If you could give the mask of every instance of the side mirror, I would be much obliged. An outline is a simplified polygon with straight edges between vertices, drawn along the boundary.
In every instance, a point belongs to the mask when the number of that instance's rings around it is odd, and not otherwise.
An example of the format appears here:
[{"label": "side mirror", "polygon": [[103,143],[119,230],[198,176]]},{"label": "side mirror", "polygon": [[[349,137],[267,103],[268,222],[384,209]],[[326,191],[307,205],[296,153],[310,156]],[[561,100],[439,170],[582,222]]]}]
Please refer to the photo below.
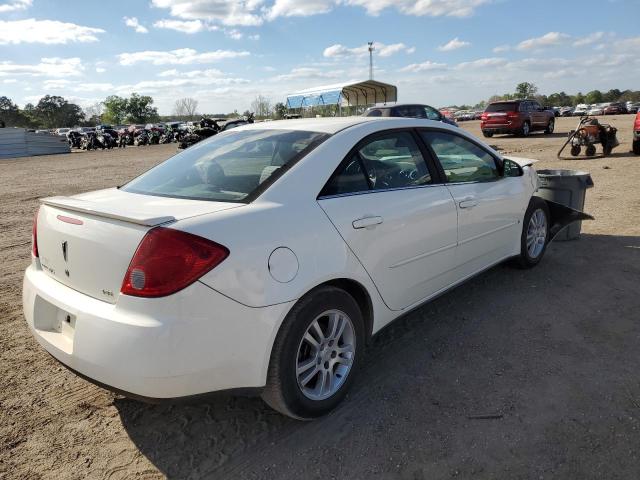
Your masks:
[{"label": "side mirror", "polygon": [[523,176],[524,172],[521,166],[517,163],[511,160],[505,158],[503,161],[503,177],[516,177]]}]

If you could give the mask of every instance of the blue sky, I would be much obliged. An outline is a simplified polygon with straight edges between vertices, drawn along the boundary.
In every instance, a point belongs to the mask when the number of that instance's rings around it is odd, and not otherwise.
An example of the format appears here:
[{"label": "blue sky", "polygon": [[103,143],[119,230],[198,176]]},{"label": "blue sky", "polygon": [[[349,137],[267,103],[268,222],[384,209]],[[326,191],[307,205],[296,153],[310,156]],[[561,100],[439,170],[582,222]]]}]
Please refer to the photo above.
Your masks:
[{"label": "blue sky", "polygon": [[285,100],[286,94],[312,87],[368,78],[367,40],[377,42],[374,55],[375,79],[398,85],[399,100],[441,105],[475,103],[492,95],[512,91],[519,81],[534,81],[541,93],[640,88],[640,0],[627,0],[393,0],[247,0],[232,2],[217,0],[76,1],[72,0],[0,0],[0,95],[6,95],[22,106],[47,94],[61,95],[86,107],[112,94],[127,95],[136,92],[153,96],[161,114],[171,114],[176,98],[197,97],[200,112],[214,113],[245,110],[258,93],[276,102]]}]

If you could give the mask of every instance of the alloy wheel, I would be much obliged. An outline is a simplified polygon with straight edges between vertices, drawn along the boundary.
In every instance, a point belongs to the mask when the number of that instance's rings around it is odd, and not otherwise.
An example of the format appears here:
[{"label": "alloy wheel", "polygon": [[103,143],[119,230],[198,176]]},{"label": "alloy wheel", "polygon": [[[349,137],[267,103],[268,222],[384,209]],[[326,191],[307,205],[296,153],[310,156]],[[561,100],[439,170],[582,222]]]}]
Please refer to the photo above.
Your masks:
[{"label": "alloy wheel", "polygon": [[317,316],[308,327],[299,345],[296,358],[296,376],[298,385],[304,396],[315,401],[327,399],[336,393],[343,385],[353,365],[356,347],[356,337],[353,323],[347,314],[339,310],[328,310]]},{"label": "alloy wheel", "polygon": [[539,257],[543,250],[547,239],[547,221],[545,213],[542,209],[536,209],[531,216],[527,229],[527,235],[526,240],[528,253],[530,258],[535,259]]}]

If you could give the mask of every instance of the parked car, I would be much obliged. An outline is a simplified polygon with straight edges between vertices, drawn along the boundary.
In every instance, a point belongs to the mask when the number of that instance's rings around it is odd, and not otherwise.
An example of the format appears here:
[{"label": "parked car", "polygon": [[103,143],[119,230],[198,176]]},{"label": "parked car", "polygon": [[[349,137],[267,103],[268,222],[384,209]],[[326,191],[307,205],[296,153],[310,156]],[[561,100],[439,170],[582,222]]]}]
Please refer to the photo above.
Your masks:
[{"label": "parked car", "polygon": [[474,120],[475,116],[475,112],[468,110],[457,110],[454,115],[454,119],[459,122],[460,121],[467,121]]},{"label": "parked car", "polygon": [[559,111],[560,116],[565,117],[572,116],[574,112],[574,108],[573,107],[565,106],[566,107],[561,107]]},{"label": "parked car", "polygon": [[428,119],[442,122],[450,125],[457,126],[455,120],[444,115],[436,109],[428,105],[420,104],[396,104],[389,106],[378,106],[368,108],[362,115],[366,117],[406,117]]},{"label": "parked car", "polygon": [[528,136],[532,131],[542,130],[547,134],[554,132],[555,120],[553,112],[543,108],[536,100],[515,100],[513,101],[503,101],[490,103],[486,108],[481,118],[481,128],[482,132],[485,137],[491,137],[495,134],[516,134],[524,136]]},{"label": "parked car", "polygon": [[71,128],[59,128],[54,131],[55,135],[62,136],[66,137],[68,132],[71,131]]},{"label": "parked car", "polygon": [[144,399],[169,399],[240,387],[258,393],[275,409],[300,420],[326,414],[344,398],[363,362],[366,340],[387,324],[461,282],[504,260],[513,259],[523,267],[535,267],[542,259],[559,222],[578,212],[533,196],[539,182],[531,160],[505,158],[463,130],[435,121],[400,118],[348,117],[253,124],[222,132],[176,155],[121,187],[66,197],[44,198],[34,221],[31,264],[26,270],[23,285],[24,315],[32,334],[51,355],[84,377],[126,395]]},{"label": "parked car", "polygon": [[614,102],[604,107],[603,111],[604,115],[610,115],[625,114],[627,113],[627,109],[625,105],[621,103],[617,102]]},{"label": "parked car", "polygon": [[579,104],[574,108],[573,115],[574,116],[583,116],[587,115],[587,113],[591,106],[586,104]]},{"label": "parked car", "polygon": [[591,106],[587,112],[587,115],[594,116],[600,115],[604,115],[604,110],[608,104],[604,104],[600,103],[602,104],[596,104]]},{"label": "parked car", "polygon": [[628,103],[626,107],[629,114],[638,113],[638,112],[640,109],[640,102],[638,103]]},{"label": "parked car", "polygon": [[557,107],[549,106],[545,106],[544,108],[552,112],[556,118],[557,117],[560,116],[560,109]]},{"label": "parked car", "polygon": [[640,111],[636,115],[633,128],[633,135],[632,150],[636,155],[640,155]]}]

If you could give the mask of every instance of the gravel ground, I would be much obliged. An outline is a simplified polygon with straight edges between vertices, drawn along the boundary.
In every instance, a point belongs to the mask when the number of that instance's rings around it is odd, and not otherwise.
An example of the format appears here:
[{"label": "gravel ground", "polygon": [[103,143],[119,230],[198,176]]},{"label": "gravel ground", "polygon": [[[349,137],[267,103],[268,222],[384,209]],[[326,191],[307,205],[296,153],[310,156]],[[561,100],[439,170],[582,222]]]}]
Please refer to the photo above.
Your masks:
[{"label": "gravel ground", "polygon": [[[0,478],[268,478],[439,479],[443,478],[576,479],[636,479],[640,477],[640,348],[640,157],[630,154],[632,115],[605,119],[619,126],[621,144],[610,158],[560,161],[554,156],[576,119],[559,119],[554,136],[535,134],[527,139],[499,136],[488,140],[507,154],[539,159],[538,168],[569,168],[590,171],[596,186],[588,192],[585,209],[597,218],[583,224],[583,237],[577,241],[552,243],[542,264],[529,272],[498,266],[429,304],[404,316],[374,338],[366,364],[347,401],[329,416],[309,424],[293,421],[270,410],[259,399],[219,396],[204,404],[163,406],[142,404],[102,390],[76,377],[52,360],[31,338],[21,314],[21,278],[29,259],[30,228],[39,197],[66,195],[119,184],[173,154],[175,146],[158,146],[0,161]],[[461,126],[479,135],[479,122],[467,122]]]}]

